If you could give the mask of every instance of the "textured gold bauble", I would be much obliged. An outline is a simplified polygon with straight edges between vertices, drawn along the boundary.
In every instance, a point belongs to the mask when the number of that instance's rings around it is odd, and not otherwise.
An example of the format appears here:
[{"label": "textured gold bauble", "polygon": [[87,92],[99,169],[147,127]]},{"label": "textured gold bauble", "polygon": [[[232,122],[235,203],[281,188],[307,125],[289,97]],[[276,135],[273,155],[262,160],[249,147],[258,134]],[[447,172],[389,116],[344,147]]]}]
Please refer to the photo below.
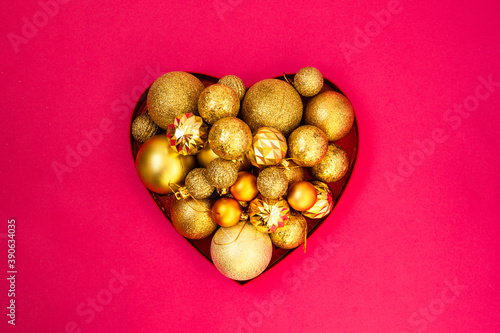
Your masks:
[{"label": "textured gold bauble", "polygon": [[188,192],[191,196],[197,199],[202,199],[207,198],[214,192],[215,188],[208,180],[207,175],[207,169],[203,168],[195,168],[188,173],[185,179],[185,185]]},{"label": "textured gold bauble", "polygon": [[249,220],[260,232],[269,233],[274,232],[284,226],[285,221],[289,219],[290,208],[286,200],[280,199],[267,199],[260,195],[249,203],[250,205],[248,210]]},{"label": "textured gold bauble", "polygon": [[219,84],[214,84],[205,88],[199,97],[198,106],[198,111],[201,117],[209,124],[213,124],[219,120],[226,117],[235,117],[238,115],[240,107],[240,101],[235,91],[231,88],[225,85]]},{"label": "textured gold bauble", "polygon": [[147,106],[149,114],[155,123],[163,129],[167,129],[168,125],[172,123],[177,115],[185,113],[193,113],[198,116],[197,106],[200,94],[205,88],[202,82],[193,75],[185,72],[175,71],[164,74],[159,77],[150,87],[147,97]]},{"label": "textured gold bauble", "polygon": [[272,256],[272,244],[269,235],[260,232],[248,222],[240,222],[234,226],[228,228],[220,227],[213,236],[210,250],[212,260],[215,266],[222,274],[231,279],[241,281],[250,280],[261,274],[265,270],[269,264]]},{"label": "textured gold bauble", "polygon": [[274,245],[280,248],[287,249],[292,249],[304,243],[307,230],[307,223],[304,217],[300,214],[291,210],[289,219],[285,223],[283,227],[278,229],[276,232],[270,234],[270,237]]},{"label": "textured gold bauble", "polygon": [[314,96],[320,92],[323,86],[324,81],[321,72],[317,69],[313,67],[304,67],[299,70],[295,75],[293,80],[293,84],[301,96],[310,97]]},{"label": "textured gold bauble", "polygon": [[328,141],[335,141],[345,136],[350,130],[353,124],[354,118],[354,110],[349,100],[343,95],[337,92],[331,91],[326,91],[314,97],[307,103],[304,114],[304,124],[313,125],[323,130],[327,137]]},{"label": "textured gold bauble", "polygon": [[285,195],[288,187],[288,181],[282,170],[276,167],[270,167],[265,169],[260,172],[257,178],[257,187],[259,191],[265,198],[272,199],[277,199]]},{"label": "textured gold bauble", "polygon": [[302,118],[303,110],[303,104],[300,96],[294,88],[287,82],[275,79],[266,79],[256,83],[248,89],[243,100],[240,116],[249,126],[253,132],[262,127],[272,127],[278,130],[286,137],[299,125]]},{"label": "textured gold bauble", "polygon": [[171,189],[172,184],[182,185],[188,172],[195,167],[196,163],[194,156],[183,156],[177,153],[170,147],[168,138],[163,134],[159,134],[151,138],[142,145],[137,154],[135,163],[138,174],[141,180],[147,188],[154,192],[161,194],[169,194],[173,193]]},{"label": "textured gold bauble", "polygon": [[236,160],[245,155],[251,147],[252,139],[252,134],[248,125],[238,118],[232,117],[227,117],[219,120],[211,127],[208,140],[211,148],[219,157],[228,160]]},{"label": "textured gold bauble", "polygon": [[131,128],[131,132],[134,139],[139,142],[143,143],[152,137],[157,134],[159,127],[156,125],[148,114],[143,114],[134,119]]},{"label": "textured gold bauble", "polygon": [[222,197],[215,202],[212,208],[212,216],[216,223],[223,227],[230,227],[238,223],[240,220],[242,212],[242,208],[236,199],[227,197]]},{"label": "textured gold bauble", "polygon": [[311,168],[311,173],[313,177],[321,181],[328,183],[334,182],[340,180],[347,173],[349,165],[349,159],[346,152],[339,146],[331,142],[328,147],[328,151],[325,157],[320,163],[316,165]]},{"label": "textured gold bauble", "polygon": [[207,141],[203,149],[199,151],[196,155],[197,162],[200,167],[206,168],[211,161],[219,157],[218,156],[218,155],[214,153],[209,144],[208,141]]},{"label": "textured gold bauble", "polygon": [[207,178],[210,183],[217,188],[217,190],[224,193],[226,189],[230,187],[237,180],[238,174],[238,170],[234,162],[218,158],[210,162],[207,168]]},{"label": "textured gold bauble", "polygon": [[288,183],[288,186],[290,186],[294,183],[298,181],[302,181],[304,179],[305,175],[305,171],[303,167],[301,167],[294,163],[290,161],[288,161],[288,165],[287,167],[282,169],[283,174],[284,174],[287,179]]},{"label": "textured gold bauble", "polygon": [[239,100],[242,100],[245,94],[246,89],[243,81],[238,77],[234,75],[226,75],[219,80],[218,83],[228,86],[234,90],[238,96]]},{"label": "textured gold bauble", "polygon": [[320,181],[314,181],[312,182],[317,192],[317,198],[316,202],[313,207],[303,213],[304,216],[313,219],[317,219],[325,217],[332,211],[334,203],[332,193],[328,185]]},{"label": "textured gold bauble", "polygon": [[295,163],[301,166],[310,167],[319,163],[323,159],[327,152],[328,148],[328,142],[326,137],[322,130],[317,127],[308,125],[304,125],[294,130],[288,139],[289,154]]},{"label": "textured gold bauble", "polygon": [[249,172],[243,171],[238,173],[238,177],[234,184],[230,187],[230,191],[232,195],[236,200],[241,201],[247,202],[253,200],[257,196],[259,192],[257,188],[257,180],[256,176]]},{"label": "textured gold bauble", "polygon": [[295,209],[297,211],[305,211],[313,207],[316,202],[317,198],[317,193],[315,187],[310,183],[306,181],[299,181],[292,185],[289,189],[287,193],[287,200],[291,208]]},{"label": "textured gold bauble", "polygon": [[171,221],[176,231],[183,236],[190,239],[201,239],[207,237],[213,233],[218,226],[213,219],[210,210],[214,200],[204,199],[195,201],[193,198],[186,198],[186,199],[174,201],[171,210]]},{"label": "textured gold bauble", "polygon": [[185,113],[174,118],[174,122],[168,126],[168,129],[166,134],[170,141],[170,144],[174,151],[175,151],[182,155],[195,155],[198,151],[202,149],[208,138],[208,126],[203,122],[202,118],[191,113]]},{"label": "textured gold bauble", "polygon": [[258,167],[270,166],[279,164],[285,157],[287,152],[287,145],[286,140],[282,133],[275,129],[270,127],[262,127],[257,130],[252,139],[252,145],[247,155],[252,164]]}]

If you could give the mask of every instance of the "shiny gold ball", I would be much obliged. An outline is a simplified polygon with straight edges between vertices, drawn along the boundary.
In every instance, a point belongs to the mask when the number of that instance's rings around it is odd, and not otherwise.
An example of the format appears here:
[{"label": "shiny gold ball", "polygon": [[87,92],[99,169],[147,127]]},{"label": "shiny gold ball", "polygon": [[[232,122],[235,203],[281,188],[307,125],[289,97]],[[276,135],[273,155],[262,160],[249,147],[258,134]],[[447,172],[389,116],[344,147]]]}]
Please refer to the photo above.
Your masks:
[{"label": "shiny gold ball", "polygon": [[255,131],[261,127],[272,127],[279,131],[286,137],[299,125],[302,118],[303,110],[303,104],[300,96],[294,88],[287,82],[276,79],[266,79],[256,83],[249,88],[243,100],[242,109],[239,116],[247,123],[252,131]]},{"label": "shiny gold ball", "polygon": [[214,192],[215,188],[207,179],[207,169],[203,168],[195,168],[188,173],[185,179],[185,185],[188,192],[191,196],[197,199],[203,199],[207,198]]},{"label": "shiny gold ball", "polygon": [[291,249],[295,248],[304,243],[307,230],[307,223],[304,217],[300,214],[296,212],[290,211],[290,217],[285,223],[284,227],[280,228],[275,232],[270,234],[270,237],[273,244],[280,248],[287,249]]},{"label": "shiny gold ball", "polygon": [[320,71],[313,67],[305,67],[300,69],[294,77],[293,85],[299,93],[301,95],[305,97],[310,97],[314,96],[320,92],[323,86],[323,77]]},{"label": "shiny gold ball", "polygon": [[198,103],[198,111],[201,117],[209,124],[213,124],[219,120],[226,117],[235,117],[238,115],[240,107],[240,101],[235,91],[231,88],[225,85],[219,84],[214,84],[205,88],[201,94]]},{"label": "shiny gold ball", "polygon": [[158,125],[156,125],[148,114],[144,114],[139,116],[135,118],[132,124],[131,132],[134,139],[139,142],[143,143],[158,133]]},{"label": "shiny gold ball", "polygon": [[175,200],[171,208],[171,221],[176,231],[184,237],[191,239],[201,239],[207,237],[213,233],[218,226],[212,218],[211,209],[213,202],[214,201],[209,199],[195,200],[191,198],[187,198],[182,200]]},{"label": "shiny gold ball", "polygon": [[170,147],[168,138],[163,134],[159,134],[151,138],[142,145],[137,154],[135,164],[137,172],[141,180],[148,189],[159,194],[169,194],[173,193],[171,189],[172,184],[183,185],[185,177],[189,171],[195,167],[196,163],[194,156],[183,156],[178,154]]},{"label": "shiny gold ball", "polygon": [[208,137],[208,126],[203,122],[202,118],[191,113],[187,113],[176,116],[173,123],[169,125],[166,135],[169,138],[172,149],[182,155],[195,155],[198,151],[202,149]]},{"label": "shiny gold ball", "polygon": [[175,71],[164,74],[155,80],[151,86],[147,96],[147,106],[149,114],[155,123],[163,129],[167,129],[168,125],[171,124],[176,116],[185,113],[193,113],[198,116],[198,101],[201,93],[205,88],[202,82],[193,75],[185,72]]},{"label": "shiny gold ball", "polygon": [[252,145],[247,155],[252,164],[258,167],[270,166],[279,164],[285,157],[287,152],[287,145],[286,140],[282,133],[275,129],[270,127],[260,127],[255,133],[252,140]]},{"label": "shiny gold ball", "polygon": [[339,146],[331,142],[328,147],[328,151],[324,159],[320,163],[316,165],[311,168],[311,175],[315,178],[321,181],[328,183],[335,182],[341,179],[347,173],[349,165],[349,159],[346,152]]},{"label": "shiny gold ball", "polygon": [[248,210],[249,219],[250,223],[256,227],[258,231],[265,233],[271,233],[284,226],[284,222],[289,219],[290,208],[286,200],[282,199],[270,199],[264,198],[261,194],[251,201]]},{"label": "shiny gold ball", "polygon": [[290,206],[297,211],[305,211],[313,207],[316,202],[317,197],[317,193],[315,187],[310,183],[306,181],[299,181],[292,185],[289,189],[287,193],[287,200]]},{"label": "shiny gold ball", "polygon": [[214,153],[212,149],[211,149],[208,140],[205,144],[203,149],[199,151],[196,155],[197,162],[200,167],[206,168],[211,161],[219,157],[218,156],[218,155]]},{"label": "shiny gold ball", "polygon": [[322,130],[317,127],[309,125],[305,125],[294,130],[288,139],[289,154],[295,163],[304,167],[310,167],[319,163],[323,159],[327,152],[328,148],[328,142],[326,137]]},{"label": "shiny gold ball", "polygon": [[290,186],[294,183],[298,181],[302,181],[305,177],[305,173],[304,168],[299,166],[291,161],[286,161],[288,162],[288,166],[286,168],[282,168],[282,172],[286,177],[288,182],[288,186]]},{"label": "shiny gold ball", "polygon": [[211,127],[208,140],[211,148],[219,157],[228,160],[235,160],[245,155],[251,147],[252,139],[252,134],[248,125],[238,118],[232,117],[227,117],[219,120]]},{"label": "shiny gold ball", "polygon": [[244,84],[242,80],[238,77],[234,75],[226,75],[219,80],[218,83],[228,86],[234,90],[238,96],[239,100],[242,100],[245,94],[246,89]]},{"label": "shiny gold ball", "polygon": [[276,167],[270,167],[265,169],[260,172],[257,178],[257,187],[259,191],[265,198],[272,199],[277,199],[285,195],[288,187],[288,181],[282,170]]},{"label": "shiny gold ball", "polygon": [[238,177],[234,184],[230,187],[230,191],[232,195],[236,200],[241,201],[247,202],[253,200],[257,196],[259,192],[257,188],[257,180],[256,176],[249,172],[243,171],[238,173]]},{"label": "shiny gold ball", "polygon": [[242,213],[242,209],[240,205],[236,199],[227,197],[222,197],[216,201],[212,207],[212,216],[216,223],[223,227],[230,227],[238,223],[240,219]]},{"label": "shiny gold ball", "polygon": [[323,130],[327,137],[328,141],[335,141],[345,136],[350,130],[353,124],[354,118],[354,110],[349,100],[343,95],[337,92],[331,91],[326,91],[314,97],[307,103],[304,114],[304,124],[313,125]]},{"label": "shiny gold ball", "polygon": [[225,192],[224,190],[230,187],[237,180],[238,174],[238,170],[234,162],[218,158],[210,162],[207,168],[207,177],[208,181],[220,191]]}]

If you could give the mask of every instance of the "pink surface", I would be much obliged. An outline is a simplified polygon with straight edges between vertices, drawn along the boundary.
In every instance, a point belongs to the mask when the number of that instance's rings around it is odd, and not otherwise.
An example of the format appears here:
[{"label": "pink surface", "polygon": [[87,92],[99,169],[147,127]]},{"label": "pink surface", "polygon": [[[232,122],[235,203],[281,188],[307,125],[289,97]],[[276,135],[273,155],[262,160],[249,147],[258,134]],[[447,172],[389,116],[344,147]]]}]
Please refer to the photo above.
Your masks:
[{"label": "pink surface", "polygon": [[[2,112],[0,184],[1,201],[0,248],[2,275],[7,276],[7,220],[15,217],[17,234],[16,327],[7,324],[7,281],[0,282],[0,332],[269,332],[500,332],[499,209],[500,197],[498,115],[500,90],[498,5],[490,1],[460,2],[355,2],[297,1],[285,8],[265,1],[216,0],[204,3],[197,1],[169,2],[73,1],[47,8],[51,15],[43,16],[39,2],[3,3],[1,31],[2,60],[0,65]],[[354,176],[337,209],[308,242],[307,254],[297,251],[265,275],[242,288],[222,275],[176,234],[149,197],[133,168],[128,137],[131,107],[147,85],[164,72],[178,70],[201,72],[216,76],[238,74],[248,86],[262,79],[297,70],[304,66],[315,66],[345,91],[355,107],[360,130],[360,151]],[[82,148],[86,156],[72,160],[69,151]],[[95,141],[90,149],[85,142],[92,133]],[[64,171],[55,172],[54,165],[66,165]],[[382,16],[378,24],[373,14],[382,11]],[[39,28],[28,27],[34,19]]]}]

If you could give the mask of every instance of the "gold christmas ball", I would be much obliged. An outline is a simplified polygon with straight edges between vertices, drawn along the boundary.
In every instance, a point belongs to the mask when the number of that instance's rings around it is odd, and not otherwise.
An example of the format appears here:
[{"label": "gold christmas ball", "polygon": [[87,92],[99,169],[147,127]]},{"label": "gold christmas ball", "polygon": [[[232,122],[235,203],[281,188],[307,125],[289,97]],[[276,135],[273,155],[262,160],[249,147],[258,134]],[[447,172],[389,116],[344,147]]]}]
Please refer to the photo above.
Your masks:
[{"label": "gold christmas ball", "polygon": [[222,197],[216,201],[212,207],[212,216],[216,223],[223,227],[230,227],[238,223],[240,220],[242,212],[242,208],[236,199],[227,197]]},{"label": "gold christmas ball", "polygon": [[283,168],[282,171],[285,176],[286,177],[288,182],[288,186],[290,186],[294,183],[298,181],[302,181],[305,177],[305,173],[304,168],[299,166],[291,161],[287,161],[287,167]]},{"label": "gold christmas ball", "polygon": [[325,157],[320,163],[316,165],[311,168],[311,175],[315,178],[321,181],[328,183],[335,182],[339,180],[347,173],[349,165],[349,159],[346,152],[339,146],[331,142],[328,147],[328,151]]},{"label": "gold christmas ball", "polygon": [[310,167],[319,163],[323,159],[327,152],[328,148],[328,141],[323,131],[317,127],[309,125],[304,125],[294,130],[288,139],[289,154],[295,163],[304,167]]},{"label": "gold christmas ball", "polygon": [[211,127],[208,140],[211,148],[219,157],[228,160],[236,160],[245,155],[251,147],[252,139],[252,134],[248,125],[238,118],[232,117],[227,117],[219,120]]},{"label": "gold christmas ball", "polygon": [[297,211],[305,211],[311,208],[316,203],[317,197],[317,193],[315,187],[310,183],[306,181],[299,181],[292,185],[289,189],[287,195],[287,200],[290,206]]},{"label": "gold christmas ball", "polygon": [[233,89],[236,93],[240,101],[241,100],[242,100],[245,94],[246,89],[244,84],[242,80],[238,77],[234,75],[226,75],[219,80],[218,83],[221,84],[225,85]]},{"label": "gold christmas ball", "polygon": [[213,262],[215,266],[222,274],[231,279],[241,281],[249,280],[258,276],[266,269],[270,262],[272,255],[272,244],[269,235],[260,232],[248,222],[240,222],[232,227],[226,228],[222,227],[217,230],[212,239],[210,251]]},{"label": "gold christmas ball", "polygon": [[269,127],[262,127],[257,130],[252,140],[252,145],[247,155],[252,164],[258,167],[270,166],[279,164],[285,157],[287,152],[287,145],[285,137],[276,129]]},{"label": "gold christmas ball", "polygon": [[321,90],[323,86],[323,77],[320,71],[313,67],[302,67],[297,73],[294,77],[294,81],[293,84],[301,96],[310,97],[317,95]]},{"label": "gold christmas ball", "polygon": [[256,176],[249,172],[243,171],[238,173],[238,177],[234,184],[230,188],[230,193],[236,200],[241,201],[247,202],[253,200],[257,196],[259,192],[257,188],[257,180]]},{"label": "gold christmas ball", "polygon": [[260,172],[257,178],[257,186],[258,190],[265,198],[272,199],[277,199],[285,195],[288,187],[288,181],[282,170],[276,167],[270,167],[265,169]]},{"label": "gold christmas ball", "polygon": [[261,194],[258,197],[251,201],[248,210],[249,220],[260,232],[267,233],[275,232],[279,228],[283,227],[285,222],[289,218],[290,208],[286,200],[280,199],[270,199],[264,198]]},{"label": "gold christmas ball", "polygon": [[256,83],[249,88],[243,100],[242,109],[239,116],[247,123],[253,132],[262,127],[272,127],[279,131],[286,137],[300,124],[303,112],[303,106],[301,98],[295,89],[287,82],[276,79],[266,79]]},{"label": "gold christmas ball", "polygon": [[139,116],[135,118],[132,124],[131,132],[134,139],[139,142],[143,143],[158,133],[158,125],[156,125],[148,114],[144,114]]},{"label": "gold christmas ball", "polygon": [[167,132],[166,134],[170,141],[170,144],[174,151],[175,151],[182,155],[195,155],[198,151],[202,149],[204,144],[207,140],[208,136],[208,126],[203,122],[202,118],[191,113],[185,113],[174,118],[174,122],[168,126]]},{"label": "gold christmas ball", "polygon": [[211,149],[208,141],[207,141],[203,149],[199,151],[196,155],[197,162],[200,167],[206,168],[211,161],[219,157],[218,156],[218,155],[214,153],[212,149]]},{"label": "gold christmas ball", "polygon": [[238,170],[235,163],[231,161],[226,160],[218,158],[210,162],[207,168],[207,178],[210,183],[217,188],[218,191],[225,193],[227,188],[234,184],[238,177]]},{"label": "gold christmas ball", "polygon": [[270,234],[270,237],[273,244],[280,248],[287,249],[291,249],[295,248],[304,243],[307,230],[307,223],[304,217],[300,214],[291,210],[290,217],[285,223],[283,227],[276,230],[276,232]]},{"label": "gold christmas ball", "polygon": [[312,184],[315,188],[317,193],[317,198],[316,202],[313,207],[303,213],[304,216],[313,219],[319,219],[325,217],[332,211],[334,203],[332,193],[328,185],[320,181],[313,181]]},{"label": "gold christmas ball", "polygon": [[307,103],[304,114],[304,123],[306,124],[315,126],[323,130],[327,137],[328,141],[335,141],[345,136],[350,130],[353,124],[354,118],[354,110],[349,100],[343,95],[337,92],[331,91],[326,91],[314,97]]},{"label": "gold christmas ball", "polygon": [[240,101],[235,91],[231,88],[225,85],[219,84],[214,84],[205,88],[201,94],[198,103],[198,111],[200,115],[207,123],[212,125],[219,120],[226,117],[235,117],[238,115],[240,107]]},{"label": "gold christmas ball", "polygon": [[147,106],[149,114],[155,123],[163,129],[167,129],[168,125],[172,123],[177,115],[187,113],[193,113],[198,116],[197,106],[199,98],[201,93],[205,88],[202,82],[193,75],[185,72],[175,71],[164,74],[154,81],[149,90],[147,97]]},{"label": "gold christmas ball", "polygon": [[194,156],[183,156],[175,152],[170,146],[168,138],[163,134],[159,134],[151,138],[142,145],[137,154],[135,164],[137,172],[141,180],[148,189],[159,194],[172,194],[171,184],[183,185],[187,173],[195,167],[196,163]]},{"label": "gold christmas ball", "polygon": [[191,198],[187,198],[182,200],[175,200],[171,208],[171,221],[176,231],[184,237],[191,239],[201,239],[209,236],[215,231],[218,225],[215,222],[212,217],[211,210],[213,200],[207,199],[195,200]]},{"label": "gold christmas ball", "polygon": [[191,196],[197,199],[203,199],[207,198],[214,192],[215,188],[207,179],[207,169],[203,168],[195,168],[188,173],[185,179],[185,185],[188,192]]},{"label": "gold christmas ball", "polygon": [[252,165],[249,159],[245,155],[239,158],[234,161],[236,164],[238,168],[238,171],[247,171],[251,169],[252,167]]}]

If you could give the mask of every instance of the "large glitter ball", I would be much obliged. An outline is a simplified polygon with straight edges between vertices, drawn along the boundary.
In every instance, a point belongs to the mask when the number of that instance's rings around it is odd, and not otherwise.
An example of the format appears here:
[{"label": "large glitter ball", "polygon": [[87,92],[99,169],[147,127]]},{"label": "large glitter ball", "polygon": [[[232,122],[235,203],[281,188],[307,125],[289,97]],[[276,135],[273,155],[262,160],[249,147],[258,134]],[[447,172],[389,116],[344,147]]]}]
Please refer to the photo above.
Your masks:
[{"label": "large glitter ball", "polygon": [[204,124],[202,118],[191,113],[186,113],[174,118],[174,122],[168,126],[167,134],[170,144],[174,151],[175,151],[182,155],[195,155],[198,151],[202,149],[208,137],[208,126]]},{"label": "large glitter ball", "polygon": [[233,117],[227,117],[219,120],[210,129],[208,140],[211,148],[215,154],[224,159],[229,160],[236,160],[245,155],[250,149],[252,142],[252,133],[247,124],[240,119]]},{"label": "large glitter ball", "polygon": [[248,158],[254,166],[260,167],[277,165],[285,158],[287,151],[287,145],[286,140],[282,133],[275,129],[270,127],[263,127],[258,129],[253,138],[252,146],[248,153]]},{"label": "large glitter ball", "polygon": [[319,219],[325,217],[333,210],[334,202],[331,191],[327,184],[319,181],[310,182],[314,185],[317,192],[317,198],[316,202],[313,207],[306,211],[302,213],[305,217],[313,219]]},{"label": "large glitter ball", "polygon": [[263,198],[260,194],[256,199],[252,200],[250,204],[248,213],[250,222],[260,231],[266,233],[274,232],[285,225],[285,221],[289,220],[290,209],[286,200],[281,199],[280,200]]}]

